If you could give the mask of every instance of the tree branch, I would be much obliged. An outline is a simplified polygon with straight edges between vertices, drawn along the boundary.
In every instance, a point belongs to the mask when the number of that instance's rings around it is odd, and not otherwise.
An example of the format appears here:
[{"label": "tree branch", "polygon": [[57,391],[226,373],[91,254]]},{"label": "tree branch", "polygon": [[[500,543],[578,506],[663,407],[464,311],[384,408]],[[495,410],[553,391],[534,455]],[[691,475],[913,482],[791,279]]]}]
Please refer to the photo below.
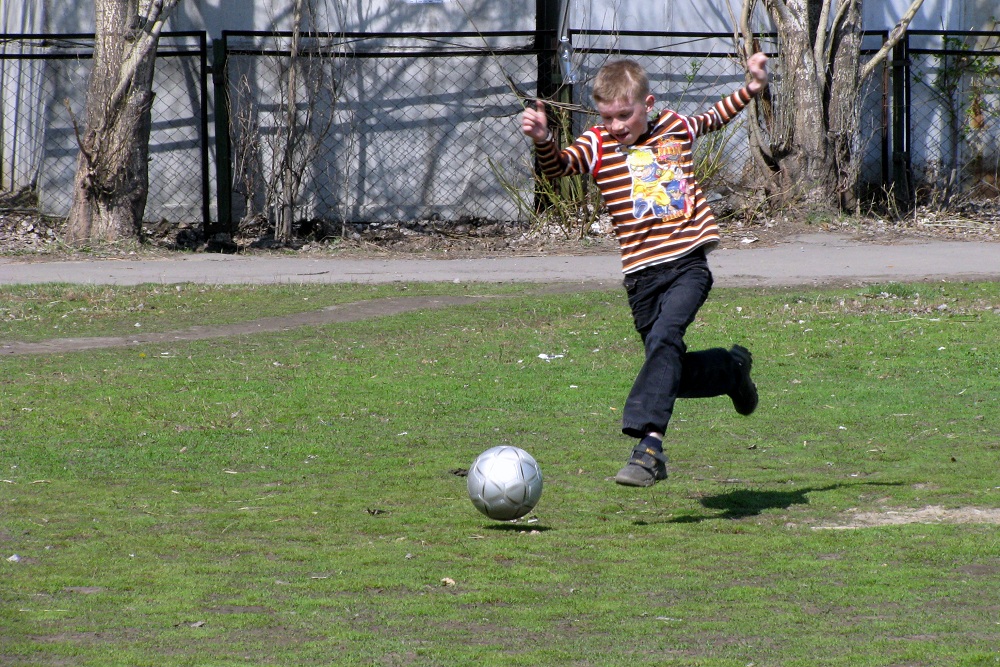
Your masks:
[{"label": "tree branch", "polygon": [[[759,160],[763,161],[766,166],[773,161],[773,155],[769,149],[767,140],[763,135],[759,121],[760,115],[758,97],[754,97],[751,101],[752,119],[748,124],[752,140],[752,146],[756,148],[756,154]],[[744,42],[744,57],[748,58],[754,52],[754,37],[750,25],[751,16],[756,6],[757,0],[743,0],[739,22],[739,29],[742,34]]]},{"label": "tree branch", "polygon": [[[832,43],[833,42],[832,35],[834,31],[833,27],[829,25],[829,18],[831,5],[838,0],[824,0],[822,4],[821,13],[818,23],[815,38],[814,51],[813,55],[818,76],[822,77],[826,71],[828,63],[827,50],[827,40]],[[851,0],[844,0],[844,5],[845,3]]]},{"label": "tree branch", "polygon": [[905,34],[909,25],[925,0],[913,0],[909,8],[891,32],[887,40],[879,51],[865,64],[860,73],[860,81],[865,81],[875,70],[879,66],[884,62],[889,53],[899,42]]},{"label": "tree branch", "polygon": [[[851,2],[844,1],[840,6],[834,18],[831,28],[831,34],[836,34],[850,7]],[[834,39],[830,39],[827,45],[826,60],[828,64],[832,60],[835,41]]]},{"label": "tree branch", "polygon": [[148,5],[144,23],[149,24],[156,23],[165,10],[169,13],[172,9],[172,5],[177,4],[173,0],[169,0],[169,4],[165,7],[165,0],[151,0]]},{"label": "tree branch", "polygon": [[738,21],[738,25],[739,35],[741,35],[743,40],[743,45],[744,57],[747,58],[753,53],[753,34],[750,28],[750,19],[758,1],[756,0],[744,0],[741,4],[741,12]]},{"label": "tree branch", "polygon": [[116,109],[130,90],[136,73],[140,65],[156,48],[165,22],[175,7],[179,4],[180,0],[153,0],[147,11],[145,24],[141,27],[141,33],[125,60],[119,73],[117,85],[109,98],[106,108],[110,110]]},{"label": "tree branch", "polygon": [[765,0],[765,5],[770,11],[772,18],[776,22],[779,34],[783,31],[784,27],[788,24],[790,19],[788,6],[784,0]]}]

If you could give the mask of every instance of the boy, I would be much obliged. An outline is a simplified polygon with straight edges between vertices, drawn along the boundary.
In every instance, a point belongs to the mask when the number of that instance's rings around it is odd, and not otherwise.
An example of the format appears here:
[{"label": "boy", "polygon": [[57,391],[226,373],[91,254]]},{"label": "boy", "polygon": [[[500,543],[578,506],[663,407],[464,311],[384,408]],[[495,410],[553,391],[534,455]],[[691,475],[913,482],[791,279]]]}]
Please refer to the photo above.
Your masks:
[{"label": "boy", "polygon": [[738,413],[749,416],[757,407],[758,393],[750,375],[752,360],[749,350],[738,345],[688,353],[683,337],[708,295],[713,281],[705,255],[719,243],[718,226],[693,173],[692,144],[696,136],[722,128],[768,84],[767,57],[759,52],[746,61],[752,81],[702,114],[687,117],[666,109],[649,119],[654,103],[645,71],[632,60],[608,62],[597,74],[592,94],[603,123],[588,130],[560,152],[548,128],[544,103],[539,101],[522,115],[522,131],[533,140],[540,167],[546,179],[589,172],[594,178],[612,218],[621,253],[625,286],[634,322],[644,344],[646,358],[624,406],[622,432],[638,439],[627,462],[614,479],[620,485],[647,487],[667,477],[662,441],[676,399],[729,395]]}]

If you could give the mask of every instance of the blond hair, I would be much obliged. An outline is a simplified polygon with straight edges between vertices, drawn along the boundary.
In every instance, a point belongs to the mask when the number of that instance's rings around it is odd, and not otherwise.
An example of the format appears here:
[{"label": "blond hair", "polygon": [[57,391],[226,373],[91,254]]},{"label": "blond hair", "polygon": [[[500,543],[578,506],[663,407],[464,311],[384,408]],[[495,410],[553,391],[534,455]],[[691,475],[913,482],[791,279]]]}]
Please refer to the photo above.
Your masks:
[{"label": "blond hair", "polygon": [[649,84],[646,72],[638,63],[632,60],[625,59],[612,61],[601,67],[594,81],[592,96],[596,103],[609,103],[618,101],[643,102],[649,94]]}]

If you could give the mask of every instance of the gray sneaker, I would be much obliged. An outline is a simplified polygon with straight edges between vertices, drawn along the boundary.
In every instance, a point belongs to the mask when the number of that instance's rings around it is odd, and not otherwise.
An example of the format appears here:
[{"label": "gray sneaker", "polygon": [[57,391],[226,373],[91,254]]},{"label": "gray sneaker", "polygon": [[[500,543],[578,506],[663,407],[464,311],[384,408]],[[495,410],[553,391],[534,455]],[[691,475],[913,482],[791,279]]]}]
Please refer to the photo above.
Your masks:
[{"label": "gray sneaker", "polygon": [[745,348],[735,344],[729,352],[740,367],[740,378],[736,388],[729,395],[737,412],[742,415],[749,415],[754,412],[758,404],[758,394],[756,386],[750,376],[752,364],[752,354]]},{"label": "gray sneaker", "polygon": [[634,448],[627,464],[615,476],[616,483],[626,486],[646,487],[653,486],[656,482],[667,478],[666,464],[669,458],[664,454],[639,442]]}]

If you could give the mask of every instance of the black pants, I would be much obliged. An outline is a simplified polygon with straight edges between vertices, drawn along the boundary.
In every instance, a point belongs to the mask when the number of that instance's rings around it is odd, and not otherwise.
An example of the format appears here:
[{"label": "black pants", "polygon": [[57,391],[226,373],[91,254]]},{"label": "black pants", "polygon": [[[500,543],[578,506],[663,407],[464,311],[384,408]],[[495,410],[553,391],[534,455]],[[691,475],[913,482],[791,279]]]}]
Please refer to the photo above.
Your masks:
[{"label": "black pants", "polygon": [[704,252],[697,251],[680,259],[627,275],[624,282],[635,325],[645,345],[645,360],[624,406],[622,432],[640,438],[650,432],[664,432],[671,417],[676,398],[701,398],[728,394],[735,388],[738,380],[739,367],[728,350],[719,348],[688,353],[683,337],[709,293],[713,281]]}]

